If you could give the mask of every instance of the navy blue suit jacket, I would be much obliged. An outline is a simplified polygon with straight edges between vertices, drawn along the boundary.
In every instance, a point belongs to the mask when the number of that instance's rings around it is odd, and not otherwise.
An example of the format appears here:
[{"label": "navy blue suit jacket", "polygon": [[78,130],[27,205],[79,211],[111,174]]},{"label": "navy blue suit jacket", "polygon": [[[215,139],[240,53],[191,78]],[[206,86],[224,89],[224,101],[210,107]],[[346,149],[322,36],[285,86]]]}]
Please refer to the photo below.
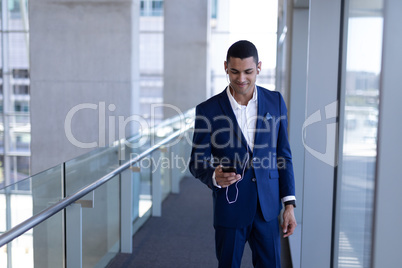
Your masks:
[{"label": "navy blue suit jacket", "polygon": [[[294,179],[291,152],[288,140],[287,129],[287,110],[283,99],[279,92],[271,91],[257,86],[258,94],[258,114],[253,152],[250,150],[238,124],[227,95],[226,90],[202,103],[196,107],[196,115],[193,139],[193,145],[189,167],[192,174],[212,189],[214,212],[214,225],[225,227],[242,227],[251,224],[257,209],[257,202],[259,201],[263,216],[266,221],[271,220],[278,216],[282,207],[280,198],[291,195],[295,195]],[[238,191],[235,184],[229,186],[227,194],[225,188],[218,188],[213,185],[212,178],[215,168],[219,164],[226,166],[234,165],[237,170],[237,174],[241,174],[246,164],[244,178],[237,184]],[[234,201],[236,197],[236,192],[238,192],[237,202],[230,204],[227,199]],[[246,162],[248,153],[250,160]]]}]

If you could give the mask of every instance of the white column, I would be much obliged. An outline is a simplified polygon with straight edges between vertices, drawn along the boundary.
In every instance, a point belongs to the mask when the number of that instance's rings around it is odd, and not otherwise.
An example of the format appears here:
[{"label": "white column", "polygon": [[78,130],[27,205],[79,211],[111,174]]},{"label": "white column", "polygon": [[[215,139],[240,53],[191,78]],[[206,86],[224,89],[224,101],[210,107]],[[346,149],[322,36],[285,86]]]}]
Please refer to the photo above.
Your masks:
[{"label": "white column", "polygon": [[310,0],[310,6],[309,21],[307,83],[306,117],[303,140],[306,149],[305,154],[303,194],[302,241],[301,267],[331,267],[331,244],[334,184],[336,151],[337,147],[336,141],[337,129],[336,117],[338,113],[337,108],[340,34],[341,2],[329,0]]},{"label": "white column", "polygon": [[[139,28],[139,0],[93,0],[89,1],[51,0],[36,0],[29,3],[30,31],[31,103],[31,170],[33,174],[59,164],[98,147],[107,147],[112,140],[108,137],[119,138],[118,116],[127,118],[138,110],[139,104],[138,92],[139,88]],[[52,249],[45,246],[40,251],[34,250],[35,266],[41,267],[43,256],[51,255]],[[34,241],[39,241],[42,236],[46,235],[45,230],[34,231]],[[33,198],[42,194],[33,190]],[[64,124],[70,114],[71,124]],[[77,145],[79,141],[87,146]],[[70,113],[76,107],[76,113]],[[130,125],[123,131],[129,131]],[[67,135],[71,131],[72,137]]]},{"label": "white column", "polygon": [[303,195],[303,191],[304,149],[302,141],[302,128],[305,118],[305,114],[299,111],[305,111],[306,107],[306,98],[307,90],[306,86],[307,64],[307,54],[308,50],[307,46],[308,36],[308,16],[309,12],[308,8],[293,8],[293,19],[291,52],[292,56],[290,70],[290,102],[288,106],[289,120],[289,139],[291,147],[293,159],[293,164],[295,176],[297,204],[296,217],[299,223],[301,219]]},{"label": "white column", "polygon": [[402,9],[402,2],[399,0],[386,0],[384,6],[384,26],[383,51],[380,92],[378,138],[377,171],[375,185],[375,194],[374,205],[375,211],[373,240],[372,267],[376,268],[385,267],[395,267],[400,261],[400,246],[402,239],[402,235],[398,228],[398,223],[402,222],[402,215],[398,207],[400,200],[400,191],[402,188],[402,182],[399,168],[400,162],[400,135],[402,132],[402,126],[398,121],[402,116],[402,111],[400,108],[400,102],[402,99],[402,92],[400,88],[400,64],[402,61],[402,55],[401,51],[402,43],[402,33],[400,13]]},{"label": "white column", "polygon": [[291,146],[295,179],[297,209],[295,210],[295,214],[298,225],[294,234],[289,237],[289,243],[293,267],[300,267],[301,243],[301,231],[303,227],[302,214],[303,216],[303,199],[304,161],[305,151],[302,140],[302,127],[305,119],[305,115],[302,111],[306,111],[306,100],[307,90],[306,81],[307,77],[308,27],[309,11],[308,7],[295,7],[293,9],[292,28],[291,32],[292,36],[291,53],[290,80],[290,89],[288,110],[289,118],[289,141]]}]

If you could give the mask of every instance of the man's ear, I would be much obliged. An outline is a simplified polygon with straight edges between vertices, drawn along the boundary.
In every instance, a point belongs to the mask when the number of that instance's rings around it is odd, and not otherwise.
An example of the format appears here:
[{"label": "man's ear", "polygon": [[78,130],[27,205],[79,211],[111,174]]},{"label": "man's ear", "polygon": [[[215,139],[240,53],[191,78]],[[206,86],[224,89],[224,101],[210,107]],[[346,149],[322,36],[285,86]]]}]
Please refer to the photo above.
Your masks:
[{"label": "man's ear", "polygon": [[226,61],[224,61],[224,65],[225,73],[228,74],[228,65]]}]

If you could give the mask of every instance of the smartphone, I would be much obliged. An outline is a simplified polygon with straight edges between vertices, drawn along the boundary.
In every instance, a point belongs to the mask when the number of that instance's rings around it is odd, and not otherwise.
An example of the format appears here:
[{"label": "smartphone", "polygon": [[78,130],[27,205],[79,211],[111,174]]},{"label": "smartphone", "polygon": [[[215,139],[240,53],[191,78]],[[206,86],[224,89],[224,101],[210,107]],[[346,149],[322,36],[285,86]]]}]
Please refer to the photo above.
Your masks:
[{"label": "smartphone", "polygon": [[236,168],[234,167],[222,167],[222,172],[235,173],[236,173]]}]

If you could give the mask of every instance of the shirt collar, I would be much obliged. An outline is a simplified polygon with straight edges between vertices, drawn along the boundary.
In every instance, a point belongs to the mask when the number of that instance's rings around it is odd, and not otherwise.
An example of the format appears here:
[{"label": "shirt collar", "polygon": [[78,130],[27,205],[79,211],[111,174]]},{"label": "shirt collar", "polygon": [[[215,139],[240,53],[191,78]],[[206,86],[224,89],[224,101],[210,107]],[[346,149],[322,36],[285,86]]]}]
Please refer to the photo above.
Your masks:
[{"label": "shirt collar", "polygon": [[[241,105],[236,101],[230,92],[229,86],[227,86],[226,91],[227,94],[231,105],[233,109],[241,109],[242,107],[243,106],[244,108],[244,105]],[[257,87],[256,84],[254,90],[253,95],[249,102],[256,102],[257,100],[258,95],[257,88]]]}]

